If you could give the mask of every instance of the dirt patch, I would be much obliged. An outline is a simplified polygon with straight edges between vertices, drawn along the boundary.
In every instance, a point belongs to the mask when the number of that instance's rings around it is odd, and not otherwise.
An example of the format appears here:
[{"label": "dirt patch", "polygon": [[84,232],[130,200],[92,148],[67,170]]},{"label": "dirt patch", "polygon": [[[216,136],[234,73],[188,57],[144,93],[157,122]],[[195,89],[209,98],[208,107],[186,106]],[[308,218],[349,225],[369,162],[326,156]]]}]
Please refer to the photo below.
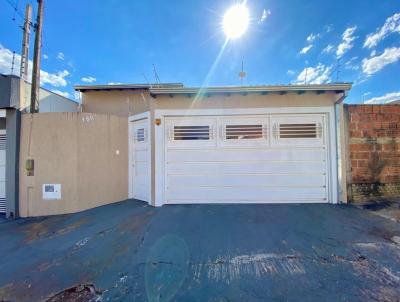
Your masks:
[{"label": "dirt patch", "polygon": [[90,221],[90,217],[83,217],[79,219],[72,223],[68,224],[61,228],[60,229],[60,225],[64,222],[65,217],[61,216],[56,217],[52,217],[24,225],[21,230],[25,235],[24,243],[30,244],[39,239],[44,238],[62,235],[64,235],[79,228],[80,227]]},{"label": "dirt patch", "polygon": [[69,288],[65,290],[46,300],[46,302],[83,302],[96,301],[99,296],[100,296],[102,292],[96,289],[93,284],[87,284],[85,285],[80,285]]}]

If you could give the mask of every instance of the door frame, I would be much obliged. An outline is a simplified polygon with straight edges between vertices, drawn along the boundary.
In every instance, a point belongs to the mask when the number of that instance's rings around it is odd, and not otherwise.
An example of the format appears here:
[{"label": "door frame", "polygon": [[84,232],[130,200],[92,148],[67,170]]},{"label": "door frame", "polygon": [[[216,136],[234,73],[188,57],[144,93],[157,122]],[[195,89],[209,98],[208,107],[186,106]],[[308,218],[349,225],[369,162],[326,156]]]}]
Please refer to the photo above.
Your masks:
[{"label": "door frame", "polygon": [[155,141],[154,147],[155,159],[155,199],[154,206],[161,206],[165,203],[165,187],[166,179],[165,158],[167,145],[165,141],[165,117],[213,116],[236,115],[251,115],[274,114],[310,114],[317,113],[326,115],[327,138],[328,158],[327,168],[328,178],[328,193],[329,203],[335,204],[339,203],[338,186],[337,146],[336,135],[335,110],[333,103],[332,106],[304,107],[248,108],[224,109],[156,109],[154,112],[154,119],[160,119],[161,124],[156,127],[154,135]]},{"label": "door frame", "polygon": [[148,176],[149,174],[149,179],[148,198],[147,203],[151,204],[152,197],[151,199],[152,186],[151,183],[152,175],[151,170],[152,162],[151,157],[152,139],[151,132],[152,134],[151,127],[150,112],[145,112],[134,115],[128,117],[128,151],[129,149],[128,158],[128,198],[132,199],[134,195],[133,187],[134,181],[134,172],[132,167],[133,163],[134,141],[131,139],[133,135],[133,123],[147,119],[147,132],[148,154],[149,170]]}]

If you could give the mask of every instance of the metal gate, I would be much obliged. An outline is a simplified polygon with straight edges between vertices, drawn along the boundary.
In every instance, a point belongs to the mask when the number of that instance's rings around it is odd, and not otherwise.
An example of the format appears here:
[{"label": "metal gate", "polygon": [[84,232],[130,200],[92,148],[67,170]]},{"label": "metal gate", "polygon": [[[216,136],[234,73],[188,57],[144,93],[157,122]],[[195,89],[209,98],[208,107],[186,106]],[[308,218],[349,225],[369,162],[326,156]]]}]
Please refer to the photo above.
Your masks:
[{"label": "metal gate", "polygon": [[327,138],[328,134],[326,116],[322,114],[265,114],[267,115],[229,116],[200,116],[170,117],[166,119],[165,194],[167,203],[290,203],[294,202],[309,203],[329,203],[329,179]]},{"label": "metal gate", "polygon": [[6,213],[6,130],[0,130],[0,213]]}]

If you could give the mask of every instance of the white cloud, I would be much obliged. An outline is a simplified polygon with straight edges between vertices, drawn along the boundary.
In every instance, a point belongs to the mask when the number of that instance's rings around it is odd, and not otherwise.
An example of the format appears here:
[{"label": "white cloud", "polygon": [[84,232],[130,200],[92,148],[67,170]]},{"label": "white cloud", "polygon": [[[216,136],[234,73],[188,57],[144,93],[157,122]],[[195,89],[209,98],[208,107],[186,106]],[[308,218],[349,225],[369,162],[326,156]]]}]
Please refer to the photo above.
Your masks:
[{"label": "white cloud", "polygon": [[372,33],[368,34],[365,40],[363,47],[366,48],[370,48],[374,47],[382,40],[387,36],[392,33],[399,33],[400,35],[400,13],[397,13],[392,16],[386,19],[386,21],[382,27],[377,29],[374,33]]},{"label": "white cloud", "polygon": [[71,74],[67,70],[59,71],[56,73],[49,73],[45,71],[41,70],[40,77],[40,81],[42,85],[45,84],[49,84],[56,87],[64,87],[68,84],[65,78]]},{"label": "white cloud", "polygon": [[64,53],[60,52],[57,54],[57,59],[62,60],[66,59],[65,58],[65,57]]},{"label": "white cloud", "polygon": [[322,51],[322,53],[324,53],[328,54],[333,52],[335,47],[332,45],[330,44],[326,46]]},{"label": "white cloud", "polygon": [[376,52],[377,54],[376,50],[373,50],[373,52],[372,50],[370,55],[371,57],[376,56]]},{"label": "white cloud", "polygon": [[291,76],[295,74],[295,71],[294,70],[290,70],[290,68],[287,72],[287,74]]},{"label": "white cloud", "polygon": [[[63,87],[67,85],[66,77],[70,75],[70,74],[67,70],[59,71],[55,73],[50,73],[46,71],[41,70],[40,75],[40,85],[47,84],[57,87]],[[0,43],[0,73],[9,74],[11,73],[11,69],[13,57],[12,51],[4,47]],[[21,60],[21,56],[19,54],[15,54],[14,67],[13,74],[19,76],[19,69]],[[32,69],[33,65],[32,61],[29,61],[28,66],[28,80],[32,79]]]},{"label": "white cloud", "polygon": [[58,90],[54,89],[56,90],[51,90],[52,92],[58,94],[67,98],[70,98],[71,97],[70,93],[66,92],[65,92]]},{"label": "white cloud", "polygon": [[398,92],[396,92],[388,93],[382,96],[369,99],[364,102],[366,104],[382,104],[389,103],[395,101],[399,101],[400,99],[400,91]]},{"label": "white cloud", "polygon": [[396,48],[397,47],[391,47],[393,48],[388,48],[384,50],[384,51],[381,55],[363,59],[362,64],[362,69],[365,74],[370,75],[371,75],[377,72],[386,66],[386,65],[394,63],[400,60],[400,47]]},{"label": "white cloud", "polygon": [[305,54],[309,52],[309,50],[313,47],[312,43],[311,45],[306,46],[302,49],[301,49],[299,53],[301,54]]},{"label": "white cloud", "polygon": [[109,85],[119,85],[123,83],[118,82],[110,82],[106,84]]},{"label": "white cloud", "polygon": [[297,77],[295,84],[305,84],[303,83],[312,84],[320,84],[324,83],[329,82],[332,69],[332,66],[326,66],[321,63],[320,63],[315,67],[310,67],[304,68],[301,72]]},{"label": "white cloud", "polygon": [[83,77],[82,76],[81,81],[87,83],[92,83],[96,81],[96,78],[91,76],[87,76],[89,77]]},{"label": "white cloud", "polygon": [[353,57],[344,64],[345,69],[352,70],[357,70],[359,69],[359,65],[357,64],[355,64],[355,62],[358,58],[359,57],[355,56]]},{"label": "white cloud", "polygon": [[324,28],[325,32],[328,33],[333,31],[333,25],[331,24],[327,24],[329,25],[325,25]]},{"label": "white cloud", "polygon": [[73,96],[75,100],[79,100],[77,101],[81,100],[81,92],[77,91],[75,91]]},{"label": "white cloud", "polygon": [[49,58],[48,55],[44,54],[43,55],[43,59],[48,59]]},{"label": "white cloud", "polygon": [[269,10],[263,9],[263,12],[261,17],[258,21],[258,23],[263,23],[268,17],[271,13],[272,12],[268,9]]},{"label": "white cloud", "polygon": [[353,47],[353,41],[358,37],[354,36],[354,33],[357,28],[358,27],[354,26],[346,29],[342,35],[342,41],[339,45],[336,52],[336,56],[339,58],[341,57],[348,51]]},{"label": "white cloud", "polygon": [[320,34],[315,34],[311,33],[307,38],[307,40],[306,38],[307,42],[311,43],[316,39],[320,37]]}]

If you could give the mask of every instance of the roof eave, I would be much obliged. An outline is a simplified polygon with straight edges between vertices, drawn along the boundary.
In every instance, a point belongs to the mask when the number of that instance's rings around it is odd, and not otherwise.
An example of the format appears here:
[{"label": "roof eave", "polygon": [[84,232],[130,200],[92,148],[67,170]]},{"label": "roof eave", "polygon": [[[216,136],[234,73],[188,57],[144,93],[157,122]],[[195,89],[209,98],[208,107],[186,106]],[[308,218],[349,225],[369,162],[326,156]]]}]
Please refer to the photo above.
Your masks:
[{"label": "roof eave", "polygon": [[150,88],[150,93],[154,95],[167,94],[195,94],[202,93],[200,94],[215,93],[258,93],[269,92],[273,93],[298,92],[332,92],[339,93],[347,91],[351,89],[353,83],[341,83],[339,84],[311,85],[288,85],[266,86],[254,86],[234,87],[236,86],[228,87],[218,87],[196,88]]}]

